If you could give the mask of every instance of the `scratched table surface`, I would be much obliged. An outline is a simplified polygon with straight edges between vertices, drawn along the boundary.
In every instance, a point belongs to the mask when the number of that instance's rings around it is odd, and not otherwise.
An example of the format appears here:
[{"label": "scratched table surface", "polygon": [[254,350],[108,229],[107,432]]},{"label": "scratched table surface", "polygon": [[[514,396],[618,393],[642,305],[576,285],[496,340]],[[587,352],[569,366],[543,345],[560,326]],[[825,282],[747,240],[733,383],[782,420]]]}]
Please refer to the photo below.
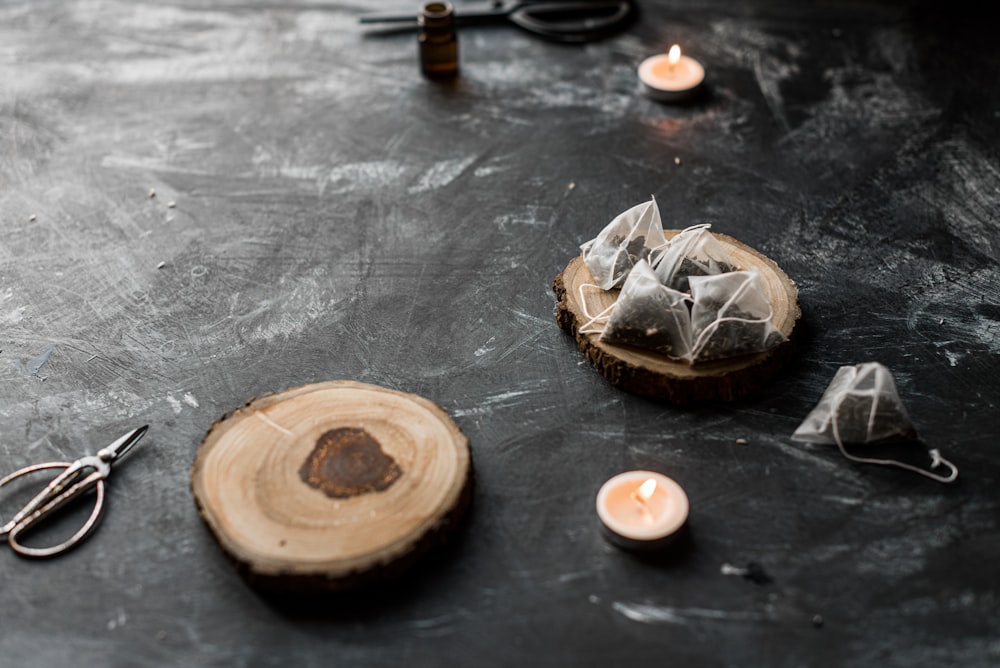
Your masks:
[{"label": "scratched table surface", "polygon": [[[14,666],[636,665],[636,661],[693,666],[987,666],[1000,664],[1000,467],[995,436],[1000,395],[1000,59],[990,21],[949,4],[643,2],[641,19],[617,37],[582,46],[552,45],[505,25],[460,34],[461,77],[448,85],[420,77],[414,34],[363,35],[357,16],[409,4],[148,0],[11,0],[0,4],[0,455],[3,470],[92,452],[129,428],[148,423],[151,432],[110,480],[107,516],[90,540],[62,559],[32,563],[0,550],[0,664]],[[194,454],[211,422],[257,395],[329,379],[352,379],[425,395],[447,409],[470,439],[477,482],[471,512],[451,543],[398,582],[360,595],[290,601],[256,593],[233,571],[196,514],[187,483]],[[615,214],[655,194],[668,229],[706,222],[772,256],[798,282],[802,312],[794,363],[755,395],[739,402],[678,408],[624,394],[599,377],[553,320],[552,278]],[[840,366],[872,360],[889,365],[925,442],[959,465],[961,478],[948,487],[899,470],[851,464],[833,446],[792,443],[790,436]],[[685,486],[692,504],[687,539],[663,555],[642,558],[610,547],[599,535],[593,497],[611,475],[637,467],[663,471]],[[662,106],[638,93],[636,65],[675,41],[707,65],[708,94],[688,106]]]}]

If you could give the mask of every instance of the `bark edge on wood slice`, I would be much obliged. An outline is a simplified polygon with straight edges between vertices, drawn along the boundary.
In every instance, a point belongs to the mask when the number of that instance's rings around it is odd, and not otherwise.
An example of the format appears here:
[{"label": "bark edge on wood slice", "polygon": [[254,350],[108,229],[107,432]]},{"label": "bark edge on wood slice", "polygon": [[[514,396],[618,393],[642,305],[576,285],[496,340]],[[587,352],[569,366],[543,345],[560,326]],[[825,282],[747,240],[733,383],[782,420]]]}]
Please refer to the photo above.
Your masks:
[{"label": "bark edge on wood slice", "polygon": [[260,396],[214,422],[204,438],[191,468],[191,489],[197,509],[220,547],[250,584],[266,590],[299,592],[348,590],[399,575],[429,549],[446,540],[463,516],[471,500],[472,470],[468,440],[442,408],[420,396],[353,381],[327,381]]},{"label": "bark edge on wood slice", "polygon": [[[612,385],[635,394],[680,404],[708,400],[732,400],[751,393],[770,379],[790,358],[794,349],[793,329],[801,314],[796,285],[775,262],[758,251],[729,236],[712,232],[723,244],[737,268],[743,270],[758,268],[766,294],[774,307],[773,323],[790,340],[763,353],[688,365],[651,351],[600,342],[600,333],[583,334],[579,330],[588,321],[581,303],[579,285],[595,282],[581,255],[574,258],[552,283],[557,301],[555,316],[559,326],[575,338],[579,349],[600,374]],[[599,313],[617,300],[618,290],[604,292],[592,289],[585,296],[587,313]],[[666,230],[665,237],[669,240],[681,230]]]}]

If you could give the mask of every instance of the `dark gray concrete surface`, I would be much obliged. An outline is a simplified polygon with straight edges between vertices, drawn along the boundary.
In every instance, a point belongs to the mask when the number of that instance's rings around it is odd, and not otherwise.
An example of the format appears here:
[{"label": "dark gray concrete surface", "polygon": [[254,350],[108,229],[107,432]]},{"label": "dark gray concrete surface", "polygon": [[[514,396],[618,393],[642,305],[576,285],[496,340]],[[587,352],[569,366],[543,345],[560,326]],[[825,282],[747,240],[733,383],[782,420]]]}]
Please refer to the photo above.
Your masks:
[{"label": "dark gray concrete surface", "polygon": [[[643,2],[640,20],[618,37],[579,47],[556,46],[505,26],[461,33],[461,77],[451,85],[428,82],[418,73],[414,35],[364,36],[357,16],[409,4],[11,0],[0,4],[0,458],[4,470],[93,451],[132,426],[149,423],[151,432],[111,479],[106,520],[89,542],[63,558],[38,564],[0,550],[0,665],[7,666],[637,666],[992,666],[1000,662],[997,406],[1000,390],[1000,55],[988,17],[956,3]],[[469,519],[453,543],[393,586],[354,597],[291,602],[262,598],[234,574],[196,514],[188,488],[189,467],[204,432],[223,413],[262,393],[326,379],[353,379],[422,394],[446,408],[472,441],[477,484]],[[554,322],[551,279],[615,214],[655,194],[668,228],[706,222],[770,255],[799,283],[803,313],[796,362],[758,394],[738,403],[675,408],[624,394],[600,379]],[[840,365],[873,360],[889,365],[928,447],[937,447],[963,471],[959,483],[947,487],[901,471],[853,465],[832,447],[795,444],[788,438]],[[632,467],[658,469],[682,483],[692,500],[688,541],[658,558],[640,558],[607,546],[597,531],[593,499],[603,480]],[[637,63],[676,41],[708,68],[709,94],[693,106],[665,107],[638,94]],[[768,574],[763,583],[720,572],[753,563]]]}]

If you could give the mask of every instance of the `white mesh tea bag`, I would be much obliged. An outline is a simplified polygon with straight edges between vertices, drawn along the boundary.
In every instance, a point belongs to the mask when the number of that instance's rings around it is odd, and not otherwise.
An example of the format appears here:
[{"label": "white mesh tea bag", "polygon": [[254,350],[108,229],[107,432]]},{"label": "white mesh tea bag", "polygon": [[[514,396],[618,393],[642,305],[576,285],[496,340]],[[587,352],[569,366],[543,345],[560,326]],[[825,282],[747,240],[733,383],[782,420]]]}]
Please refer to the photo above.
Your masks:
[{"label": "white mesh tea bag", "polygon": [[817,405],[792,436],[793,440],[806,442],[834,444],[838,438],[845,443],[867,443],[892,439],[912,439],[916,437],[916,431],[899,395],[890,371],[883,365],[874,362],[853,366],[844,366],[839,369]]},{"label": "white mesh tea bag", "polygon": [[634,265],[640,260],[649,258],[653,249],[664,245],[665,241],[659,212],[654,198],[620,214],[601,231],[597,237],[581,246],[585,263],[599,288],[607,290],[620,286]]},{"label": "white mesh tea bag", "polygon": [[670,240],[666,248],[656,259],[653,268],[661,283],[676,290],[689,291],[689,277],[713,275],[730,272],[736,270],[723,245],[709,230],[711,225],[705,224],[687,228]]},{"label": "white mesh tea bag", "polygon": [[839,369],[817,405],[792,435],[792,439],[801,442],[836,444],[844,456],[852,461],[893,466],[907,469],[941,482],[951,482],[957,478],[958,471],[951,463],[943,459],[937,450],[930,451],[932,469],[944,464],[951,472],[946,476],[940,476],[900,461],[859,457],[849,454],[844,447],[845,443],[864,444],[897,440],[917,440],[917,432],[903,404],[889,369],[876,361],[852,366],[844,366]]},{"label": "white mesh tea bag", "polygon": [[608,343],[632,346],[651,350],[674,358],[691,359],[689,296],[660,284],[648,263],[641,259],[632,269],[611,312],[605,325],[600,340]]},{"label": "white mesh tea bag", "polygon": [[713,360],[765,351],[785,341],[786,337],[772,324],[773,309],[763,289],[759,273],[755,270],[732,272],[708,276],[691,276],[689,280],[693,302],[691,317],[692,331],[692,355],[695,362]]}]

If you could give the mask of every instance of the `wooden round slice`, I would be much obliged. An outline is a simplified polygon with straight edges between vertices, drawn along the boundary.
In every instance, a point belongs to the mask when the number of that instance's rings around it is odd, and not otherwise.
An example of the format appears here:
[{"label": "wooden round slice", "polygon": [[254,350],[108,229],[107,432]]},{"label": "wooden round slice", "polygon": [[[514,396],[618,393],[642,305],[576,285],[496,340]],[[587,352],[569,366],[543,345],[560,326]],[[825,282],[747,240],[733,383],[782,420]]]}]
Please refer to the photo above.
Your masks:
[{"label": "wooden round slice", "polygon": [[[586,314],[597,315],[615,302],[619,292],[579,286],[596,282],[579,255],[556,277],[553,286],[557,299],[556,319],[561,327],[575,338],[579,348],[588,360],[608,382],[629,392],[677,403],[705,400],[731,400],[750,393],[770,378],[791,355],[791,340],[763,353],[693,364],[672,359],[651,351],[603,343],[598,332],[585,334],[579,331],[590,319]],[[754,249],[726,235],[712,233],[723,245],[738,270],[758,269],[767,295],[774,309],[773,323],[787,337],[791,337],[795,323],[801,314],[797,300],[797,289],[794,283],[773,261]],[[664,234],[668,240],[681,230],[667,230]]]},{"label": "wooden round slice", "polygon": [[200,514],[224,550],[250,582],[271,589],[347,589],[400,572],[457,524],[471,498],[471,462],[468,441],[444,410],[422,397],[351,381],[332,381],[300,387],[255,399],[216,422],[205,437],[193,465],[191,487]]}]

